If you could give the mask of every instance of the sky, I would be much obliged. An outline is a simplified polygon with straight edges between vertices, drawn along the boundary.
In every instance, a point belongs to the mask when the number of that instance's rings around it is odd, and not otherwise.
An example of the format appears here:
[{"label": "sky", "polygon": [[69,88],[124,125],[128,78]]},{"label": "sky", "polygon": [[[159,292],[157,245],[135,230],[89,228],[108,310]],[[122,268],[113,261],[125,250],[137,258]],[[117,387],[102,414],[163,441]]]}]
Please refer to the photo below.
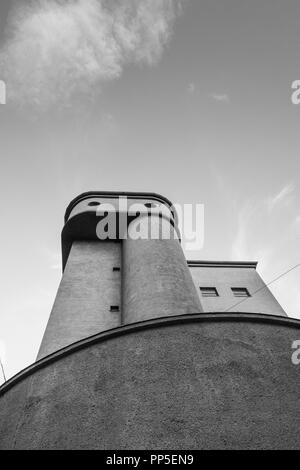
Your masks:
[{"label": "sky", "polygon": [[[84,191],[97,190],[147,191],[161,193],[177,204],[204,204],[205,224],[203,249],[185,254],[190,259],[259,261],[258,270],[267,284],[299,263],[300,214],[299,159],[300,107],[291,102],[291,83],[300,78],[300,2],[296,0],[116,0],[21,1],[0,0],[0,80],[5,81],[7,92],[6,105],[0,104],[0,190],[1,194],[0,333],[0,354],[8,378],[34,362],[61,277],[60,235],[65,208],[72,198]],[[290,317],[300,318],[300,266],[271,284],[270,288]]]}]

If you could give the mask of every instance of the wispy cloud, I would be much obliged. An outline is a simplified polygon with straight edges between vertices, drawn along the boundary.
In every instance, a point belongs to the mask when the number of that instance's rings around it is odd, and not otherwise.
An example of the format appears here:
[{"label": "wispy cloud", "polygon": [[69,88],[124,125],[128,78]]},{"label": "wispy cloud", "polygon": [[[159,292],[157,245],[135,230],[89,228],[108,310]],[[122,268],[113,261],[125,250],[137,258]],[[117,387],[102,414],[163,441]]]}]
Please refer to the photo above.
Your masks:
[{"label": "wispy cloud", "polygon": [[289,183],[284,186],[278,193],[273,196],[268,198],[266,202],[267,203],[268,211],[271,212],[278,206],[287,205],[291,202],[293,198],[293,194],[295,190],[295,186],[293,183]]},{"label": "wispy cloud", "polygon": [[239,260],[246,260],[249,255],[249,249],[247,243],[247,228],[246,224],[247,222],[247,218],[243,209],[238,216],[237,231],[232,243],[232,255],[234,259]]},{"label": "wispy cloud", "polygon": [[226,104],[230,103],[230,98],[228,94],[222,93],[211,93],[210,96],[211,99],[215,101],[220,103],[224,103]]},{"label": "wispy cloud", "polygon": [[259,240],[259,243],[252,237],[259,229],[260,222],[263,216],[260,205],[254,202],[249,202],[243,206],[238,213],[237,228],[236,234],[233,240],[232,247],[232,255],[235,260],[247,260],[260,261],[260,263],[266,263],[271,251],[271,247],[264,245],[264,240]]},{"label": "wispy cloud", "polygon": [[6,104],[6,85],[4,81],[2,80],[0,80],[0,105]]},{"label": "wispy cloud", "polygon": [[[265,193],[261,194],[257,191],[248,199],[244,199],[244,191],[237,193],[236,185],[231,184],[226,178],[226,174],[220,173],[217,180],[223,203],[227,204],[231,211],[226,211],[227,217],[231,217],[226,224],[227,228],[231,230],[231,258],[235,260],[246,260],[258,261],[258,271],[266,282],[270,282],[291,267],[299,263],[299,233],[300,217],[296,203],[295,186],[291,183],[282,185],[280,190],[271,198],[266,197]],[[300,318],[300,297],[299,293],[300,271],[299,268],[270,285],[271,290],[289,315]],[[276,210],[270,212],[269,208],[271,199]],[[291,202],[287,209],[286,205],[287,201]],[[223,235],[226,236],[226,229]]]},{"label": "wispy cloud", "polygon": [[196,90],[196,86],[194,82],[190,82],[187,87],[187,93],[191,95],[193,95],[194,94]]},{"label": "wispy cloud", "polygon": [[11,15],[7,30],[7,39],[0,51],[0,65],[8,90],[8,100],[21,105],[30,104],[44,109],[69,104],[72,97],[84,94],[90,97],[101,89],[102,84],[110,80],[117,79],[122,73],[124,66],[131,63],[152,65],[157,63],[170,39],[176,17],[180,14],[184,0],[108,0],[71,0],[63,2],[59,0],[39,0],[32,2],[19,2]]},{"label": "wispy cloud", "polygon": [[53,258],[52,262],[50,266],[50,269],[55,270],[61,270],[62,268],[61,255],[59,254],[53,254]]}]

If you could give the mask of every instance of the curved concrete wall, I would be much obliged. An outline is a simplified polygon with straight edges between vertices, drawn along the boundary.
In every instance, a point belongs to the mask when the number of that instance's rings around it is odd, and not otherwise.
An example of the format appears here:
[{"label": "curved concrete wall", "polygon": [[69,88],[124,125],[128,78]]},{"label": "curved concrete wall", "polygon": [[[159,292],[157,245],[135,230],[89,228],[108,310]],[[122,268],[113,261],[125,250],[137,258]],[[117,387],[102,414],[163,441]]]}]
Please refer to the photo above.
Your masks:
[{"label": "curved concrete wall", "polygon": [[128,326],[80,345],[74,350],[35,366],[16,383],[0,389],[0,449],[233,449],[295,449],[300,447],[300,400],[299,387],[300,369],[291,362],[292,342],[300,338],[300,321],[256,315],[199,314],[159,320]]},{"label": "curved concrete wall", "polygon": [[124,211],[125,214],[129,213],[131,208],[136,204],[140,205],[139,210],[143,211],[142,206],[149,203],[154,205],[161,211],[169,215],[173,218],[176,219],[175,209],[167,199],[160,195],[153,193],[132,193],[112,192],[108,194],[98,192],[93,193],[86,193],[80,196],[70,203],[70,205],[67,209],[65,219],[66,221],[77,215],[89,211],[93,212],[99,208],[101,204],[113,206],[116,212],[120,212]]}]

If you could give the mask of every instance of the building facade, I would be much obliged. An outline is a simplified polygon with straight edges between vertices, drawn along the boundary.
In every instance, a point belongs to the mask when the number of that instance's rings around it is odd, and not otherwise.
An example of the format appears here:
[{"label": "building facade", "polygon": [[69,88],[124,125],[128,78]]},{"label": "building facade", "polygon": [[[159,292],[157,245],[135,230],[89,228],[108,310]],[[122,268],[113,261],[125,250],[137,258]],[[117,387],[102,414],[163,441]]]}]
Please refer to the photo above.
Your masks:
[{"label": "building facade", "polygon": [[141,193],[89,192],[78,196],[67,208],[62,236],[63,275],[36,362],[13,378],[0,388],[0,448],[73,449],[201,449],[297,448],[299,444],[297,433],[300,423],[299,371],[291,360],[293,342],[300,338],[300,321],[289,319],[256,271],[256,263],[242,262],[187,261],[181,247],[176,214],[170,201],[157,194]]}]

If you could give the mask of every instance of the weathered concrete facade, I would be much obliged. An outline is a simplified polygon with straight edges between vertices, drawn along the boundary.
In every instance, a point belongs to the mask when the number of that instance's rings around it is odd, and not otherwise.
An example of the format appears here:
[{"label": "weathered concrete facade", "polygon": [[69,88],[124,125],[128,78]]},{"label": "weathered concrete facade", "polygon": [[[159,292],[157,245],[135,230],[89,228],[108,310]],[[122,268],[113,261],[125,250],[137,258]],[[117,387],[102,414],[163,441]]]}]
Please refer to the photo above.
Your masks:
[{"label": "weathered concrete facade", "polygon": [[69,258],[58,291],[44,337],[38,356],[38,359],[81,339],[91,336],[97,332],[107,330],[121,325],[120,312],[109,312],[110,305],[120,305],[121,299],[121,280],[120,271],[114,271],[114,267],[121,267],[121,248],[120,243],[109,241],[98,242],[93,240],[86,241],[75,241],[72,246]]},{"label": "weathered concrete facade", "polygon": [[[196,288],[201,299],[202,307],[205,312],[217,312],[236,311],[248,313],[257,313],[273,315],[286,316],[286,313],[267,287],[257,272],[257,263],[243,262],[226,262],[204,261],[190,261],[188,262]],[[205,297],[201,296],[200,287],[216,287],[218,293],[218,297]],[[231,288],[246,288],[250,295],[248,298],[235,297]]]},{"label": "weathered concrete facade", "polygon": [[[186,262],[178,237],[175,213],[170,202],[162,196],[143,193],[121,193],[138,207],[117,206],[119,193],[87,193],[75,199],[67,209],[62,239],[64,273],[40,349],[37,362],[13,378],[0,388],[0,449],[203,449],[300,448],[299,370],[291,361],[292,343],[300,337],[300,322],[288,318],[256,272],[256,263]],[[118,221],[115,240],[98,240],[99,220],[103,221],[114,206],[118,213],[129,216],[127,221]],[[136,233],[146,233],[151,227],[160,235],[156,238],[132,239]],[[234,298],[234,289],[246,289],[249,298]],[[210,297],[203,289],[215,289],[216,295]],[[169,239],[163,238],[166,233],[173,234]],[[154,208],[149,219],[149,207]],[[124,231],[132,237],[122,237]]]},{"label": "weathered concrete facade", "polygon": [[[196,289],[180,244],[178,229],[176,225],[176,216],[170,204],[160,196],[128,195],[128,199],[119,200],[118,195],[105,197],[100,194],[98,198],[93,195],[75,201],[67,211],[65,228],[63,234],[64,273],[39,352],[38,359],[43,357],[79,340],[108,329],[151,318],[202,312],[201,300]],[[108,234],[115,239],[99,240],[99,222],[104,228],[108,219],[117,228]],[[136,233],[144,238],[134,239]],[[111,307],[119,308],[113,313]],[[119,273],[113,268],[120,268]],[[150,238],[155,234],[155,239]]]},{"label": "weathered concrete facade", "polygon": [[[147,239],[134,240],[130,238],[130,233],[136,221],[131,222],[129,226],[129,239],[123,241],[123,280],[124,284],[123,293],[124,324],[161,317],[192,313],[198,313],[203,311],[202,307],[182,250],[179,241],[173,238],[174,232],[173,226],[169,227],[169,222],[154,215],[151,220],[151,227],[159,226],[171,231],[172,240],[162,239],[155,240]],[[142,230],[148,228],[148,218],[146,215],[138,222]]]}]

